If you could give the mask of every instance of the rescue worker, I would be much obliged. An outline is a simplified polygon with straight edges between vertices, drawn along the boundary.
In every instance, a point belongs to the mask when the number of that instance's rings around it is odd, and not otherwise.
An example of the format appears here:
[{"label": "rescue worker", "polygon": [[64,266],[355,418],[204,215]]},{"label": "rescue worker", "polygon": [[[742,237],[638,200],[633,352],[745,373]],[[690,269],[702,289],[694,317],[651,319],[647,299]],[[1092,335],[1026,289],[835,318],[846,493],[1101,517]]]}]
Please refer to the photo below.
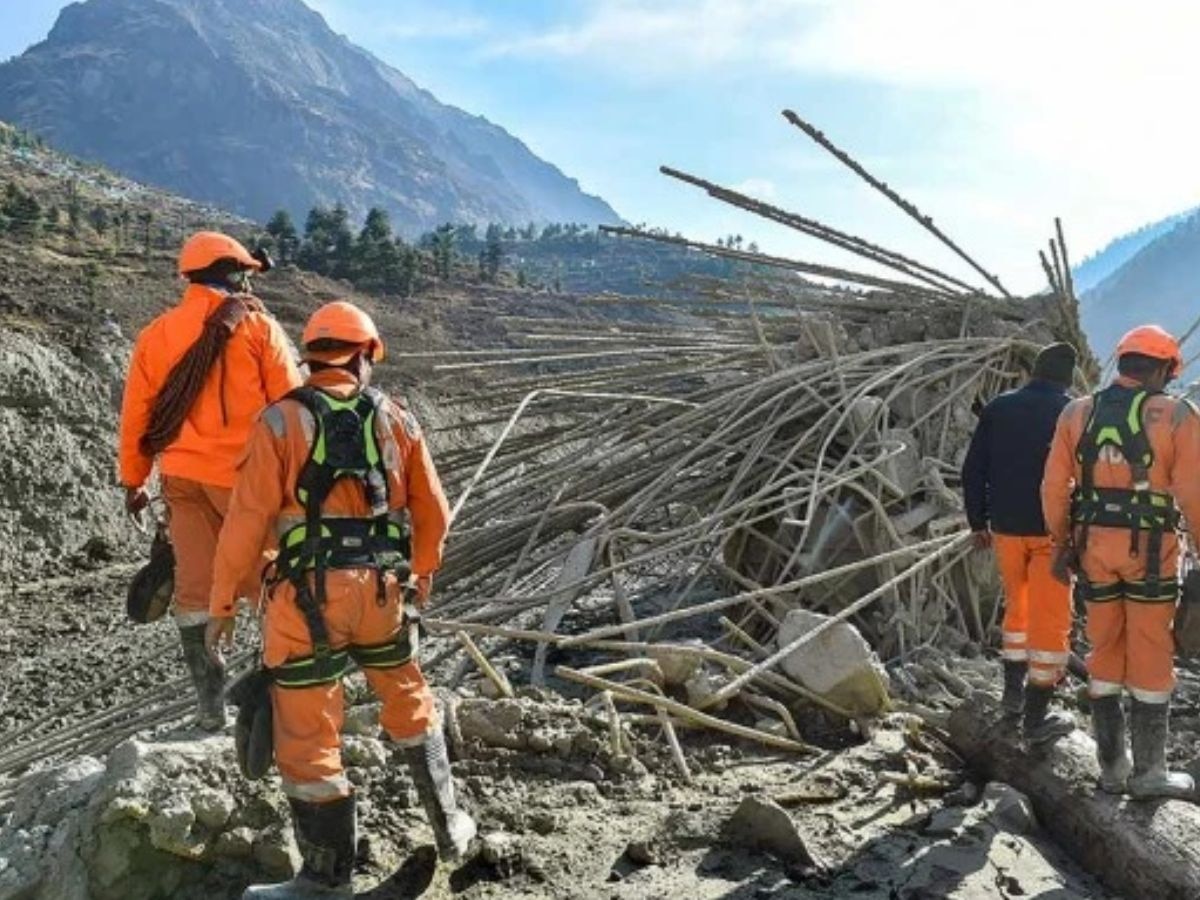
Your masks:
[{"label": "rescue worker", "polygon": [[[462,858],[477,831],[471,817],[457,808],[444,736],[430,689],[420,669],[404,591],[411,569],[417,610],[427,606],[448,526],[448,506],[423,436],[412,414],[368,386],[374,365],[384,357],[385,347],[371,318],[350,303],[336,301],[316,310],[303,332],[303,354],[311,373],[305,386],[264,411],[250,439],[218,545],[208,635],[209,651],[217,654],[233,633],[237,584],[257,566],[256,548],[272,529],[279,537],[280,555],[263,610],[263,663],[270,674],[275,758],[291,808],[304,866],[296,879],[283,885],[251,887],[244,896],[261,898],[349,896],[356,843],[355,799],[340,756],[340,728],[344,717],[341,675],[352,657],[382,702],[381,724],[389,740],[400,747],[444,859]],[[406,510],[412,533],[407,543],[401,535]]]},{"label": "rescue worker", "polygon": [[1023,717],[1023,733],[1030,743],[1043,743],[1074,730],[1070,717],[1047,711],[1056,686],[1063,679],[1069,655],[1071,608],[1070,590],[1051,575],[1052,549],[1043,514],[1040,493],[1043,471],[1058,417],[1067,403],[1077,355],[1071,344],[1055,343],[1042,349],[1035,358],[1031,379],[1021,388],[999,395],[983,408],[963,466],[965,508],[977,549],[993,548],[1004,588],[1005,607],[1002,626],[1003,708],[1007,717]]},{"label": "rescue worker", "polygon": [[[1103,790],[1142,798],[1192,796],[1192,777],[1167,771],[1165,757],[1171,694],[1174,685],[1172,624],[1179,590],[1180,511],[1187,520],[1194,547],[1200,518],[1200,415],[1191,403],[1162,393],[1168,382],[1180,374],[1183,359],[1177,342],[1159,326],[1145,325],[1128,332],[1117,345],[1117,378],[1094,395],[1071,402],[1059,419],[1041,490],[1046,518],[1058,557],[1057,571],[1066,580],[1069,568],[1077,574],[1076,590],[1086,603],[1087,633],[1092,649],[1087,661],[1093,722]],[[1128,759],[1122,692],[1131,694],[1130,738],[1133,760]]]},{"label": "rescue worker", "polygon": [[286,335],[257,299],[249,295],[249,276],[270,264],[265,254],[253,255],[232,237],[213,232],[198,232],[183,243],[177,270],[189,283],[179,303],[146,325],[136,340],[125,385],[119,437],[119,479],[125,490],[125,510],[136,516],[150,501],[145,487],[157,459],[175,559],[174,616],[179,629],[184,658],[197,695],[197,724],[207,731],[225,727],[224,670],[213,665],[205,651],[204,640],[216,540],[234,482],[235,466],[259,412],[302,383]]}]

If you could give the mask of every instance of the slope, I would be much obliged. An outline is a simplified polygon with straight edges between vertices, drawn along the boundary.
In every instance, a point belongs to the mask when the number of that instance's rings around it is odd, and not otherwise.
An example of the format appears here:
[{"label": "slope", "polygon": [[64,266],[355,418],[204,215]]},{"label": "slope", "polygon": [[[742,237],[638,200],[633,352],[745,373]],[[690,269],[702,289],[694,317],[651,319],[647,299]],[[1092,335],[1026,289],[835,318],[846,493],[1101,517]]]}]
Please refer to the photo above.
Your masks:
[{"label": "slope", "polygon": [[1138,323],[1157,322],[1178,335],[1186,332],[1200,313],[1200,216],[1193,215],[1149,244],[1100,284],[1084,295],[1082,317],[1090,340],[1102,356],[1111,351],[1121,334]]},{"label": "slope", "polygon": [[408,233],[444,222],[617,221],[616,213],[496,124],[441,103],[399,72],[330,30],[323,18],[299,0],[90,0],[65,7],[47,39],[0,67],[0,117],[36,131],[70,153],[104,162],[131,177],[262,219],[281,206],[300,216],[311,206],[344,202],[357,219],[372,205],[384,206]]},{"label": "slope", "polygon": [[1142,226],[1109,242],[1105,247],[1087,258],[1072,270],[1076,288],[1079,292],[1087,292],[1098,285],[1119,269],[1145,247],[1173,229],[1197,211],[1193,208]]}]

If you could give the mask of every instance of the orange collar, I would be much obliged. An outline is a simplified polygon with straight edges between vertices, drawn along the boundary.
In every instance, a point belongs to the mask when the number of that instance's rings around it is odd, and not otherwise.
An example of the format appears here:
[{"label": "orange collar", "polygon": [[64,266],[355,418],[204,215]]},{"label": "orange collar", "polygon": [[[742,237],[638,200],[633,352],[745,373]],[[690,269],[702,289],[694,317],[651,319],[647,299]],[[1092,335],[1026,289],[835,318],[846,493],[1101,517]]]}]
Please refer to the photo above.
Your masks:
[{"label": "orange collar", "polygon": [[346,370],[337,368],[329,368],[310,374],[305,385],[317,388],[335,396],[342,398],[353,396],[361,391],[361,387],[357,380]]}]

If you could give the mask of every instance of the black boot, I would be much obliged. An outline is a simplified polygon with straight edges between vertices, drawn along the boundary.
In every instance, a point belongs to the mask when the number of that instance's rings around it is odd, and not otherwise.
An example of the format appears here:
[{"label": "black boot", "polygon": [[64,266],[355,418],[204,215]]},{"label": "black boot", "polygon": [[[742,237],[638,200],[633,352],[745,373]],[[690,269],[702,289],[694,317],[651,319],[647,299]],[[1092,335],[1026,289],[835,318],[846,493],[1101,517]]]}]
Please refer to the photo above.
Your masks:
[{"label": "black boot", "polygon": [[353,897],[352,876],[357,847],[355,799],[352,795],[325,803],[314,803],[288,798],[292,809],[294,831],[303,862],[300,873],[292,881],[270,885],[253,885],[242,894],[244,900],[302,900],[316,898]]},{"label": "black boot", "polygon": [[1027,661],[1003,660],[1003,693],[1001,699],[1002,710],[1006,717],[1020,715],[1024,709],[1026,676],[1028,667]]},{"label": "black boot", "polygon": [[1066,735],[1074,730],[1074,724],[1070,717],[1062,713],[1048,712],[1049,705],[1054,693],[1054,687],[1028,683],[1025,690],[1025,700],[1023,726],[1023,733],[1026,741],[1032,745],[1044,744]]},{"label": "black boot", "polygon": [[213,732],[221,731],[226,726],[226,715],[224,699],[225,679],[225,669],[210,658],[205,647],[205,624],[180,627],[180,638],[184,657],[197,697],[197,724],[203,730]]},{"label": "black boot", "polygon": [[1169,724],[1169,703],[1145,703],[1135,699],[1132,703],[1131,740],[1133,755],[1133,773],[1128,782],[1128,793],[1135,799],[1175,798],[1191,800],[1194,796],[1194,780],[1187,773],[1167,771],[1165,755]]},{"label": "black boot", "polygon": [[428,734],[423,744],[404,748],[403,753],[420,800],[434,833],[439,855],[443,860],[458,861],[467,855],[476,833],[476,823],[465,811],[457,809],[452,775],[443,732],[439,727]]},{"label": "black boot", "polygon": [[1125,716],[1120,695],[1096,697],[1091,699],[1093,727],[1097,748],[1097,757],[1101,770],[1099,785],[1106,793],[1123,794],[1132,766],[1126,746]]}]

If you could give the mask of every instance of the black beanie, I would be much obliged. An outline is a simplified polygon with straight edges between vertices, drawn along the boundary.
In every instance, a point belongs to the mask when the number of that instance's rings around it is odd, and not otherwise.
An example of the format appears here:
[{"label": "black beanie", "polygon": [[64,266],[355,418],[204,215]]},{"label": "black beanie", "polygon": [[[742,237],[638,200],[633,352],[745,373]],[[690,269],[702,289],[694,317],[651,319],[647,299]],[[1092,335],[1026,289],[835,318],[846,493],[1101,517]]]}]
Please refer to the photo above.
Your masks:
[{"label": "black beanie", "polygon": [[1048,345],[1037,353],[1032,373],[1034,378],[1048,381],[1065,386],[1071,386],[1077,358],[1077,351],[1070,343],[1061,342]]}]

